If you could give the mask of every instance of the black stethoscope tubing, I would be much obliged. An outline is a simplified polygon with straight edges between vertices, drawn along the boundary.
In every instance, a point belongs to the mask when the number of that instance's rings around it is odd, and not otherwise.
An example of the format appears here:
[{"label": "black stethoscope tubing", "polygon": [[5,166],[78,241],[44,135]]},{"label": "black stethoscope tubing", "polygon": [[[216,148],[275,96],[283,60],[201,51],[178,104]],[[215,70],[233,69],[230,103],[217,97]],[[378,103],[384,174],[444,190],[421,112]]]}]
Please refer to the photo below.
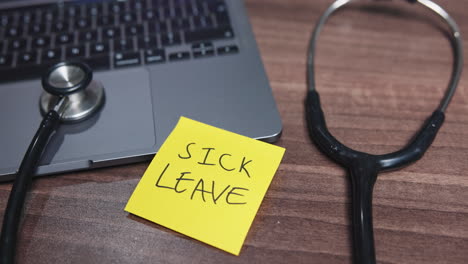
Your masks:
[{"label": "black stethoscope tubing", "polygon": [[[0,264],[7,264],[14,263],[19,225],[27,191],[28,191],[42,154],[46,147],[49,140],[61,122],[77,122],[85,119],[97,112],[104,103],[104,94],[102,86],[92,83],[92,69],[87,65],[80,62],[61,62],[53,66],[47,70],[42,79],[42,85],[47,95],[49,95],[51,109],[47,111],[43,108],[44,117],[25,154],[16,175],[5,211],[0,238]],[[75,82],[65,82],[63,87],[59,87],[52,84],[50,80],[53,73],[68,67],[78,69],[82,78]],[[92,94],[86,90],[99,91],[101,96],[93,97],[89,100],[87,95]],[[64,74],[65,77],[71,77],[73,70],[68,74]],[[80,107],[80,104],[86,104],[86,107]]]},{"label": "black stethoscope tubing", "polygon": [[66,102],[65,97],[63,97],[57,107],[51,110],[45,115],[24,156],[15,178],[3,219],[2,230],[0,237],[0,264],[13,263],[15,252],[17,236],[25,198],[31,184],[32,179],[43,152],[51,136],[57,128],[60,122],[60,106]]},{"label": "black stethoscope tubing", "polygon": [[329,7],[320,18],[310,40],[308,52],[307,70],[308,90],[305,102],[305,108],[306,120],[310,137],[322,152],[347,169],[350,176],[352,189],[352,210],[354,262],[358,264],[376,264],[372,220],[372,191],[379,172],[400,168],[420,159],[432,143],[445,118],[444,114],[454,94],[460,78],[463,65],[462,40],[460,32],[456,23],[445,10],[430,0],[406,0],[411,3],[418,3],[439,15],[448,25],[451,31],[451,37],[454,59],[454,64],[449,85],[438,107],[426,121],[420,130],[406,146],[400,150],[392,153],[381,155],[374,155],[354,150],[342,144],[327,130],[324,114],[321,108],[319,95],[315,88],[314,61],[316,47],[319,35],[328,18],[337,10],[353,0],[337,0]]},{"label": "black stethoscope tubing", "polygon": [[0,239],[0,263],[4,264],[13,263],[17,239],[17,234],[25,198],[28,190],[31,184],[32,178],[38,165],[42,153],[46,146],[49,139],[60,123],[60,114],[55,108],[46,114],[39,127],[25,154],[15,178],[15,180],[11,190],[3,221]]}]

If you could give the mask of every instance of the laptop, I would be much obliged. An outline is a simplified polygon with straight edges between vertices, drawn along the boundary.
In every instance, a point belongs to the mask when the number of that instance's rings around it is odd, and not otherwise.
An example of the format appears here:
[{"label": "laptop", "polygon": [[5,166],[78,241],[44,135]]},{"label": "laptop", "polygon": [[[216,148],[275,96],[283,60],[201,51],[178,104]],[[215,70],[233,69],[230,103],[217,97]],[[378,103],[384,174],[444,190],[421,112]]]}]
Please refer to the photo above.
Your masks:
[{"label": "laptop", "polygon": [[280,137],[282,125],[267,77],[264,70],[243,2],[239,0],[184,0],[70,1],[18,0],[12,1],[0,0],[0,182],[13,179],[25,152],[42,119],[39,107],[39,97],[43,91],[39,79],[46,69],[58,61],[67,60],[79,60],[87,63],[94,69],[94,79],[104,84],[106,100],[105,105],[99,113],[82,122],[74,124],[62,124],[51,139],[48,148],[43,154],[37,175],[45,175],[71,171],[90,169],[148,160],[156,153],[179,119],[183,116],[253,138],[273,142]]}]

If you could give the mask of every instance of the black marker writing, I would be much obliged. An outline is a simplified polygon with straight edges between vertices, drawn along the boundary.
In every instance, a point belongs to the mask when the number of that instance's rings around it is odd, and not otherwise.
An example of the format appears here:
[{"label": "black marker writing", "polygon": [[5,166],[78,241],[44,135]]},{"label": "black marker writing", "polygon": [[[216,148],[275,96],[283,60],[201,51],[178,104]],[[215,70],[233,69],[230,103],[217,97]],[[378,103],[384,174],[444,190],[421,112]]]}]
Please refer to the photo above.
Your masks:
[{"label": "black marker writing", "polygon": [[174,190],[176,189],[168,186],[164,186],[159,184],[163,176],[170,165],[170,163],[167,163],[167,164],[160,175],[155,185],[160,188],[165,188],[173,190]]},{"label": "black marker writing", "polygon": [[186,150],[188,156],[186,157],[182,157],[179,153],[178,156],[179,158],[184,159],[189,159],[191,158],[191,154],[189,150],[189,146],[196,144],[196,143],[193,142],[188,144],[187,143]]},{"label": "black marker writing", "polygon": [[215,196],[215,181],[212,181],[212,192],[211,192],[214,204],[216,204],[216,202],[224,193],[230,186],[231,185],[226,186],[224,190],[216,197]]},{"label": "black marker writing", "polygon": [[176,183],[174,189],[177,193],[182,193],[187,190],[186,189],[182,190],[178,190],[178,188],[180,181],[194,181],[194,179],[186,178],[188,179],[184,178],[185,173],[186,174],[191,174],[191,172],[182,172],[179,178],[176,179]]},{"label": "black marker writing", "polygon": [[207,150],[205,157],[203,161],[204,162],[198,162],[198,164],[205,165],[216,165],[212,163],[208,163],[206,162],[208,158],[208,156],[211,150],[213,150],[216,148],[202,148],[203,150]]},{"label": "black marker writing", "polygon": [[243,196],[245,195],[237,193],[235,192],[236,188],[238,190],[250,191],[248,189],[239,187],[233,187],[226,196],[226,203],[234,205],[239,205],[246,204],[246,202],[230,202],[229,199],[231,195]]},{"label": "black marker writing", "polygon": [[228,156],[232,156],[231,154],[225,153],[226,154],[222,154],[219,158],[219,164],[224,170],[228,171],[232,171],[236,168],[228,169],[224,166],[222,161],[223,159],[223,157]]},{"label": "black marker writing", "polygon": [[244,156],[240,167],[239,172],[242,172],[243,169],[249,178],[250,178],[250,175],[248,171],[245,167],[245,166],[251,162],[253,161],[251,160],[250,160],[247,162],[245,162],[246,158]]},{"label": "black marker writing", "polygon": [[[204,190],[204,183],[203,179],[202,180],[201,178],[195,187],[192,193],[191,198],[193,200],[194,195],[197,191],[201,192],[201,195],[204,202],[205,202],[205,200],[204,193],[206,192],[207,193],[211,193],[209,192]],[[199,189],[199,187],[201,184],[201,189]]]}]

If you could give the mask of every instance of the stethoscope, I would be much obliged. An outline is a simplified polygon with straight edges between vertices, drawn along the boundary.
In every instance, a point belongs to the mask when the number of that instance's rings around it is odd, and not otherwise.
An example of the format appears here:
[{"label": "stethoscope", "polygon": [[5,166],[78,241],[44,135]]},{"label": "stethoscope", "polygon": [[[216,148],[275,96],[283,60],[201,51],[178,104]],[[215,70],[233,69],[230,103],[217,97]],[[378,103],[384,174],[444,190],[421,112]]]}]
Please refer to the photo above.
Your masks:
[{"label": "stethoscope", "polygon": [[0,239],[0,263],[4,264],[13,263],[14,259],[17,236],[24,200],[41,156],[47,145],[49,139],[56,130],[61,122],[68,123],[78,122],[86,119],[94,114],[103,106],[105,97],[103,86],[100,82],[93,80],[93,76],[91,68],[86,64],[79,62],[61,62],[48,69],[42,78],[42,84],[44,91],[40,98],[40,108],[43,115],[43,119],[25,154],[18,171],[13,184],[5,212]]},{"label": "stethoscope", "polygon": [[411,3],[418,3],[439,15],[450,26],[452,46],[454,53],[454,64],[449,85],[438,107],[428,119],[411,141],[402,149],[393,153],[381,155],[374,155],[354,150],[342,144],[330,134],[327,128],[318,93],[315,88],[314,65],[315,50],[319,34],[329,17],[336,11],[352,0],[338,0],[331,5],[320,18],[312,35],[309,46],[307,67],[308,91],[305,103],[306,119],[310,137],[322,152],[348,170],[351,179],[352,191],[352,211],[354,259],[355,263],[360,264],[376,263],[375,254],[372,221],[372,191],[379,172],[400,168],[420,159],[433,141],[444,120],[444,113],[455,92],[463,68],[462,45],[462,39],[457,25],[445,10],[430,0],[407,0]]}]

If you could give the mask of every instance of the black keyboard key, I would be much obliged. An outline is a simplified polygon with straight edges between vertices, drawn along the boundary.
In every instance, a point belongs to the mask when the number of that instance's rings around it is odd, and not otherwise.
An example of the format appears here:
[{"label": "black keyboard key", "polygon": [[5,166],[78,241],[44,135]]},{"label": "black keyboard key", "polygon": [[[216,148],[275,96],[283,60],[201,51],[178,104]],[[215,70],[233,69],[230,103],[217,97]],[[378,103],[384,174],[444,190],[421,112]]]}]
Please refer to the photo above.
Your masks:
[{"label": "black keyboard key", "polygon": [[74,37],[73,33],[61,33],[57,35],[56,34],[55,42],[56,40],[56,45],[67,44],[72,43],[73,41],[73,37]]},{"label": "black keyboard key", "polygon": [[83,45],[77,45],[75,46],[70,46],[66,47],[66,58],[69,59],[83,57],[85,56],[85,46]]},{"label": "black keyboard key", "polygon": [[81,15],[80,6],[78,5],[72,4],[70,5],[66,5],[64,8],[64,13],[66,17],[76,17]]},{"label": "black keyboard key", "polygon": [[230,46],[226,46],[220,47],[217,49],[217,51],[219,55],[228,54],[238,53],[239,51],[238,47],[235,45],[228,45]]},{"label": "black keyboard key", "polygon": [[160,63],[165,62],[166,58],[165,57],[165,51],[162,49],[146,49],[144,52],[145,59],[145,63],[147,64],[156,63]]},{"label": "black keyboard key", "polygon": [[16,50],[24,50],[26,48],[27,40],[23,38],[19,39],[14,39],[10,40],[10,42],[9,49]]},{"label": "black keyboard key", "polygon": [[116,27],[107,27],[102,29],[102,35],[103,39],[115,38],[120,37],[120,28]]},{"label": "black keyboard key", "polygon": [[162,8],[162,13],[165,19],[174,18],[182,17],[182,9],[179,7],[175,7],[173,8],[168,6],[164,8]]},{"label": "black keyboard key", "polygon": [[156,8],[163,8],[169,6],[169,1],[165,0],[151,0],[152,2],[153,7]]},{"label": "black keyboard key", "polygon": [[22,14],[19,21],[21,22],[19,23],[27,24],[31,23],[33,19],[33,15],[32,12],[26,12]]},{"label": "black keyboard key", "polygon": [[112,13],[117,14],[121,13],[125,11],[125,3],[123,2],[112,2],[114,3],[110,3],[109,8],[109,13]]},{"label": "black keyboard key", "polygon": [[215,52],[213,44],[210,42],[207,42],[203,43],[192,44],[192,49],[193,57],[196,58],[212,56],[216,53]]},{"label": "black keyboard key", "polygon": [[5,29],[5,33],[7,37],[10,37],[15,38],[21,36],[22,32],[21,27],[8,27]]},{"label": "black keyboard key", "polygon": [[161,41],[163,46],[168,46],[177,45],[181,44],[181,41],[180,34],[176,33],[166,33],[161,35]]},{"label": "black keyboard key", "polygon": [[133,48],[133,39],[131,38],[124,38],[120,39],[114,39],[114,51],[121,51],[132,50]]},{"label": "black keyboard key", "polygon": [[97,4],[93,4],[86,7],[86,11],[88,16],[95,16],[102,15],[103,13],[103,8],[102,3],[95,3]]},{"label": "black keyboard key", "polygon": [[58,11],[57,6],[57,4],[42,4],[38,5],[34,5],[24,8],[19,8],[17,9],[23,10],[27,9],[28,10],[37,11],[41,11],[39,12],[44,13],[47,11],[52,11],[56,12]]},{"label": "black keyboard key", "polygon": [[81,31],[79,34],[79,41],[86,41],[84,42],[95,41],[97,38],[97,31],[95,30],[91,30],[87,31]]},{"label": "black keyboard key", "polygon": [[91,55],[100,54],[100,55],[109,53],[109,47],[107,43],[101,42],[98,42],[90,44],[90,53]]},{"label": "black keyboard key", "polygon": [[175,18],[181,17],[183,16],[183,12],[181,7],[175,6],[173,10],[173,17],[177,17]]},{"label": "black keyboard key", "polygon": [[124,24],[135,23],[137,19],[136,16],[136,14],[132,12],[126,12],[121,14],[120,15],[120,23]]},{"label": "black keyboard key", "polygon": [[214,55],[214,50],[212,49],[210,50],[205,50],[193,51],[193,54],[194,58],[198,58],[212,56]]},{"label": "black keyboard key", "polygon": [[56,62],[60,60],[61,58],[61,49],[59,48],[55,48],[57,49],[47,49],[42,51],[42,62],[44,63],[51,62]]},{"label": "black keyboard key", "polygon": [[216,19],[218,26],[223,26],[230,25],[230,21],[228,12],[226,4],[222,1],[215,1],[213,2],[208,4],[208,8],[209,12],[215,14]]},{"label": "black keyboard key", "polygon": [[140,57],[140,53],[138,52],[116,52],[114,55],[114,65],[116,68],[121,67],[132,66],[141,64]]},{"label": "black keyboard key", "polygon": [[86,63],[94,70],[100,70],[109,69],[110,67],[110,59],[108,55],[102,55],[98,56],[94,56],[90,58],[80,59],[82,61]]},{"label": "black keyboard key", "polygon": [[51,31],[57,33],[68,31],[68,29],[69,27],[67,22],[63,21],[57,21],[53,23],[52,23],[51,27]]},{"label": "black keyboard key", "polygon": [[161,34],[167,32],[168,30],[167,24],[164,22],[151,22],[153,23],[148,23],[148,28],[149,34]]},{"label": "black keyboard key", "polygon": [[116,21],[114,16],[100,16],[97,21],[98,26],[114,26]]},{"label": "black keyboard key", "polygon": [[181,30],[186,30],[190,29],[190,23],[188,19],[185,18],[181,19],[175,18],[170,21],[170,22],[173,33],[174,32]]},{"label": "black keyboard key", "polygon": [[126,36],[130,36],[143,35],[144,31],[143,26],[141,25],[127,25],[125,28],[125,30]]},{"label": "black keyboard key", "polygon": [[218,27],[221,26],[228,26],[230,25],[230,21],[229,16],[227,13],[218,13],[220,14],[216,14],[215,16]]},{"label": "black keyboard key", "polygon": [[144,10],[142,14],[142,19],[145,20],[158,20],[158,11],[153,9],[148,9],[150,10]]},{"label": "black keyboard key", "polygon": [[200,4],[202,3],[192,2],[192,4],[188,6],[187,7],[187,12],[189,16],[196,16],[194,17],[201,15],[203,12],[203,6]]},{"label": "black keyboard key", "polygon": [[197,43],[192,45],[192,49],[193,51],[206,50],[210,50],[214,49],[214,47],[212,43],[210,42],[204,42],[202,43]]},{"label": "black keyboard key", "polygon": [[138,47],[141,48],[145,49],[148,48],[152,48],[156,46],[157,46],[156,35],[148,35],[150,36],[140,37],[138,40]]},{"label": "black keyboard key", "polygon": [[29,27],[29,34],[34,35],[40,35],[45,33],[46,29],[44,24],[34,23],[32,23]]},{"label": "black keyboard key", "polygon": [[165,7],[160,9],[162,10],[161,12],[165,20],[166,19],[171,18],[173,16],[171,10],[171,8],[169,7]]},{"label": "black keyboard key", "polygon": [[39,36],[34,38],[33,38],[31,43],[33,48],[45,47],[49,45],[50,41],[50,37],[48,36]]},{"label": "black keyboard key", "polygon": [[58,15],[58,10],[56,9],[46,9],[44,13],[42,15],[42,20],[46,22],[52,22]]},{"label": "black keyboard key", "polygon": [[210,3],[208,3],[208,10],[212,13],[226,13],[227,11],[227,7],[225,2],[223,1],[210,1]]},{"label": "black keyboard key", "polygon": [[209,17],[201,16],[197,16],[199,17],[194,17],[193,20],[195,29],[200,29],[212,27],[214,25],[211,18]]},{"label": "black keyboard key", "polygon": [[0,26],[6,26],[11,23],[11,19],[12,20],[10,16],[6,14],[1,14],[0,17]]},{"label": "black keyboard key", "polygon": [[88,18],[80,17],[81,18],[77,18],[75,22],[75,27],[80,30],[89,28],[91,25],[91,23],[89,19]]},{"label": "black keyboard key", "polygon": [[146,6],[146,1],[144,0],[135,0],[130,2],[130,10],[141,10],[145,9],[147,5]]},{"label": "black keyboard key", "polygon": [[208,40],[233,38],[234,37],[234,33],[231,27],[223,27],[221,28],[215,28],[205,29],[190,31],[186,31],[185,36],[185,41],[190,43],[193,42],[202,42]]},{"label": "black keyboard key", "polygon": [[176,61],[190,59],[190,52],[175,52],[170,54],[169,55],[169,60],[172,61]]},{"label": "black keyboard key", "polygon": [[17,64],[20,65],[28,64],[32,64],[36,62],[37,54],[36,52],[22,52],[24,53],[19,53],[17,59]]},{"label": "black keyboard key", "polygon": [[12,59],[11,55],[7,54],[4,55],[0,54],[0,70],[3,67],[7,67],[11,65],[12,61]]}]

